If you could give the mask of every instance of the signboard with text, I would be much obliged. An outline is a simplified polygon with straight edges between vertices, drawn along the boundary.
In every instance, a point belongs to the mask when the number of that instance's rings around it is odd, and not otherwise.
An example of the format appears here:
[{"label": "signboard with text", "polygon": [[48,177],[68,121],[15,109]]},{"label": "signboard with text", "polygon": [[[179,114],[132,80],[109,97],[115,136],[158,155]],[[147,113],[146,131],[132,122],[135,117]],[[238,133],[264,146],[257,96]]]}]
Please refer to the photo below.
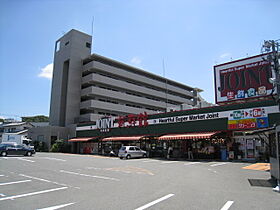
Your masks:
[{"label": "signboard with text", "polygon": [[76,128],[77,131],[90,130],[95,130],[97,129],[101,132],[109,132],[111,129],[116,128],[124,129],[136,127],[144,128],[148,126],[157,125],[171,124],[191,122],[198,121],[206,121],[220,119],[227,119],[228,123],[227,126],[229,130],[255,129],[258,128],[265,128],[269,126],[268,115],[270,114],[279,112],[279,109],[277,105],[272,106],[254,108],[223,111],[206,113],[196,114],[189,114],[177,116],[173,116],[157,118],[149,119],[149,116],[146,112],[138,114],[130,114],[126,116],[112,117],[107,117],[99,119],[96,123],[96,125],[92,125],[80,126]]},{"label": "signboard with text", "polygon": [[221,103],[254,98],[268,96],[272,93],[273,89],[273,85],[269,82],[269,78],[273,78],[273,74],[271,68],[271,63],[267,61],[267,55],[259,55],[256,56],[231,62],[215,66],[214,67],[215,79],[215,83],[216,103]]},{"label": "signboard with text", "polygon": [[269,123],[268,122],[268,117],[267,110],[264,108],[252,108],[254,109],[235,110],[230,113],[228,120],[228,129],[231,130],[253,129],[260,128],[264,128],[268,127]]}]

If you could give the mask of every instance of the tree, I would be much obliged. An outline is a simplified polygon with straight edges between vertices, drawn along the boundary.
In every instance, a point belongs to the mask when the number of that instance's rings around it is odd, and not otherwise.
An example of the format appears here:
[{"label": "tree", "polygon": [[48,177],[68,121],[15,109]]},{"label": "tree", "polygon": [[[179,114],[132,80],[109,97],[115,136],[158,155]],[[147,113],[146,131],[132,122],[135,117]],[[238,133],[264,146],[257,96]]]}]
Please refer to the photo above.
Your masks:
[{"label": "tree", "polygon": [[21,117],[23,122],[49,122],[49,117],[42,115],[36,115],[38,116],[23,117]]}]

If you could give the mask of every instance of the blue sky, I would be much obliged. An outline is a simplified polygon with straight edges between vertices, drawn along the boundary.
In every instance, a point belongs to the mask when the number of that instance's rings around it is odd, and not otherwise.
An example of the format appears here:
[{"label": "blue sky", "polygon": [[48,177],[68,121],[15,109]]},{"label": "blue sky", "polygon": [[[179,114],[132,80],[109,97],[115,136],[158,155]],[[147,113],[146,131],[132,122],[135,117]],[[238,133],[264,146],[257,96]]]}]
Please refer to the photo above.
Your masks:
[{"label": "blue sky", "polygon": [[53,59],[55,41],[65,33],[73,28],[91,34],[92,19],[94,15],[94,34],[92,52],[135,66],[156,74],[163,75],[162,62],[164,58],[166,77],[191,86],[203,89],[202,95],[208,102],[214,102],[213,71],[213,66],[220,63],[255,55],[260,53],[263,40],[280,39],[279,16],[280,1],[276,0],[93,0],[89,1],[83,0],[0,0],[0,117],[30,116],[42,114],[48,116],[49,112],[51,85],[51,66]]}]

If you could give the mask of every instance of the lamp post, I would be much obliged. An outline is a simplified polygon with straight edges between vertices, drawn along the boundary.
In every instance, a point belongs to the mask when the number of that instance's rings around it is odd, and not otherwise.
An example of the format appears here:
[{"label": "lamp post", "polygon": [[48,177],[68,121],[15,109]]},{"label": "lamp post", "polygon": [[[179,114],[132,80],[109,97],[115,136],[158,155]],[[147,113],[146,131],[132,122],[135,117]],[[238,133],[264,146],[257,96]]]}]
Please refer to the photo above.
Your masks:
[{"label": "lamp post", "polygon": [[[264,41],[263,49],[267,52],[271,52],[267,59],[271,62],[272,68],[274,72],[274,78],[270,78],[269,80],[273,85],[276,89],[276,101],[279,107],[279,112],[280,110],[280,67],[279,63],[280,53],[279,51],[280,45],[278,42],[280,40],[267,40],[269,41]],[[276,157],[277,161],[272,163],[271,161],[271,167],[274,167],[278,169],[278,174],[276,174],[277,182],[277,186],[272,190],[279,192],[280,192],[280,126],[280,122],[277,122],[276,131],[275,129],[276,137],[275,135],[276,141],[276,152]]]}]

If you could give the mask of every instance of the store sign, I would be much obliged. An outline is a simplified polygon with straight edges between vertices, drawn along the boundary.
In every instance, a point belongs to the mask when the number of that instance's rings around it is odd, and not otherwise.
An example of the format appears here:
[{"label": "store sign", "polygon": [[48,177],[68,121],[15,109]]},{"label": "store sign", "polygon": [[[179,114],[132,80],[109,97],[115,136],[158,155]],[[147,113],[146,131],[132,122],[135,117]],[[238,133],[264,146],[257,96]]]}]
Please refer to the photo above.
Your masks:
[{"label": "store sign", "polygon": [[264,108],[256,108],[252,109],[236,110],[230,113],[228,123],[228,129],[232,130],[235,129],[248,129],[261,128],[265,128],[269,126],[268,119],[267,110]]},{"label": "store sign", "polygon": [[114,125],[114,118],[110,117],[111,118],[107,117],[109,118],[104,118],[97,120],[96,125],[97,129],[101,130],[99,131],[102,132],[109,132],[112,127],[113,129]]},{"label": "store sign", "polygon": [[97,121],[96,125],[79,126],[76,130],[78,131],[99,129],[102,132],[108,132],[112,128],[122,128],[141,127],[145,127],[150,125],[154,125],[175,123],[194,122],[192,121],[207,120],[220,119],[224,118],[228,119],[228,129],[232,130],[235,129],[244,129],[265,128],[269,126],[268,118],[268,114],[280,112],[278,106],[270,106],[268,107],[264,107],[248,109],[244,109],[225,111],[208,113],[187,115],[175,116],[159,118],[152,119],[148,119],[148,116],[146,112],[135,115],[121,116],[117,118],[103,118]]},{"label": "store sign", "polygon": [[265,96],[267,96],[271,94],[273,90],[273,85],[269,82],[269,78],[273,77],[270,62],[264,60],[265,57],[263,55],[259,55],[251,58],[241,60],[234,62],[227,63],[220,65],[214,67],[215,75],[215,80],[216,102],[219,103],[240,100]]},{"label": "store sign", "polygon": [[119,128],[126,127],[133,127],[137,126],[140,127],[144,127],[149,125],[148,120],[148,116],[146,112],[136,115],[132,114],[126,116],[122,116],[118,117],[117,122]]},{"label": "store sign", "polygon": [[215,112],[217,113],[212,113],[200,114],[190,115],[178,116],[172,117],[162,118],[151,120],[150,124],[157,124],[174,123],[188,122],[192,121],[203,120],[217,119],[223,117],[220,112]]}]

